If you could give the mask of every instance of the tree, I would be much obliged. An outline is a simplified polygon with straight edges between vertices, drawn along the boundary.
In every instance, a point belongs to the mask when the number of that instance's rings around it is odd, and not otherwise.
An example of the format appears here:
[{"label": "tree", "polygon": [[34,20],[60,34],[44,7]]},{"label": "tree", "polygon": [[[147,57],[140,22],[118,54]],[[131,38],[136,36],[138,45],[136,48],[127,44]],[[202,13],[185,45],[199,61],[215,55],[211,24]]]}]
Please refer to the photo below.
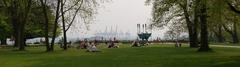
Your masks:
[{"label": "tree", "polygon": [[[197,10],[192,10],[196,8],[192,7],[195,6],[197,7],[198,5],[197,6],[198,1],[192,0],[147,0],[147,3],[153,3],[153,9],[152,16],[153,21],[152,25],[158,27],[162,27],[166,26],[170,22],[175,22],[171,19],[182,17],[176,21],[186,22],[184,23],[188,26],[185,28],[187,28],[189,35],[190,47],[198,47],[198,33],[197,29],[198,25],[198,19]],[[196,12],[195,13],[195,14],[192,13]],[[193,18],[194,20],[194,21],[192,20]],[[185,20],[182,20],[183,19]]]},{"label": "tree", "polygon": [[24,37],[25,25],[28,19],[30,18],[28,18],[29,16],[30,11],[31,13],[32,0],[11,0],[10,3],[10,10],[9,10],[11,15],[11,19],[13,20],[11,20],[14,33],[15,43],[16,46],[19,46],[19,50],[25,50],[24,39],[25,41]]},{"label": "tree", "polygon": [[219,24],[217,27],[212,30],[216,37],[218,42],[221,43],[222,43],[226,40],[225,39],[223,35],[223,26],[219,26]]},{"label": "tree", "polygon": [[[186,28],[183,27],[187,27],[185,26],[187,25],[182,22],[172,22],[170,26],[168,26],[168,30],[169,29],[164,35],[165,35],[165,39],[172,40],[172,41],[176,41],[180,40],[181,35],[186,32]],[[178,19],[177,18],[177,20],[178,20]]]},{"label": "tree", "polygon": [[7,39],[10,35],[9,36],[11,29],[10,31],[10,27],[9,24],[5,21],[7,20],[5,16],[1,16],[0,14],[0,33],[1,31],[0,36],[1,44],[0,45],[7,45]]},{"label": "tree", "polygon": [[238,27],[237,29],[238,23],[236,22],[240,21],[238,19],[239,17],[233,15],[230,17],[225,17],[228,19],[226,19],[228,23],[224,25],[223,26],[223,27],[226,31],[227,32],[232,36],[232,43],[239,43],[238,32],[237,31]]},{"label": "tree", "polygon": [[[187,27],[189,35],[190,45],[190,47],[197,47],[198,45],[198,40],[197,42],[198,36],[198,24],[200,24],[200,26],[201,34],[200,32],[201,37],[201,41],[200,39],[201,45],[199,51],[209,51],[210,49],[208,43],[208,23],[207,19],[208,15],[207,8],[207,2],[206,0],[147,0],[147,3],[151,3],[151,1],[153,1],[153,21],[154,23],[152,24],[159,27],[166,26],[169,22],[173,22],[172,19],[181,17],[185,19],[184,22],[186,22]],[[183,21],[179,19],[178,21]],[[211,1],[210,3],[212,3]]]},{"label": "tree", "polygon": [[11,36],[9,35],[11,30],[10,29],[9,23],[7,22],[8,18],[6,17],[7,13],[6,9],[5,11],[6,8],[3,2],[3,1],[0,2],[1,6],[0,4],[0,11],[1,9],[0,14],[0,30],[1,34],[0,32],[0,38],[1,44],[0,45],[7,45],[7,37]]},{"label": "tree", "polygon": [[209,7],[208,12],[208,22],[209,34],[213,35],[212,36],[212,40],[214,40],[220,43],[221,43],[225,42],[224,31],[222,24],[223,25],[227,23],[224,21],[225,19],[223,15],[224,14],[226,13],[226,5],[224,1],[222,0],[212,0],[207,2],[209,3],[208,5],[208,9]]},{"label": "tree", "polygon": [[[40,2],[36,2],[36,4],[32,5],[32,7],[30,15],[29,15],[30,17],[28,21],[27,23],[26,21],[25,35],[25,39],[30,39],[40,37],[45,37],[47,35],[49,39],[49,37],[53,37],[52,36],[50,33],[52,33],[51,29],[52,30],[54,29],[52,29],[54,25],[53,22],[54,24],[53,20],[54,18],[53,11],[49,8],[46,9],[46,10],[48,14],[47,13],[48,20],[49,22],[47,23],[43,21],[47,21],[45,20],[45,16],[43,12],[43,8],[42,10],[41,7],[42,9],[41,4]],[[47,26],[48,24],[47,28],[48,27],[47,31],[49,31],[48,34],[44,33],[46,32],[46,24]],[[57,33],[57,35],[58,37],[61,32],[58,30]],[[58,24],[57,29],[59,29],[60,29],[60,28]],[[46,42],[45,40],[44,44]]]},{"label": "tree", "polygon": [[42,1],[44,0],[40,0],[42,8],[42,10],[44,14],[45,24],[45,29],[44,27],[45,33],[44,35],[45,37],[46,50],[47,52],[51,51],[51,49],[49,43],[49,24],[48,26],[49,22],[49,19],[47,9],[46,3],[47,5],[47,0]]},{"label": "tree", "polygon": [[[63,35],[63,46],[64,44],[63,49],[66,50],[67,50],[67,37],[65,29],[66,29],[65,26],[66,25],[65,22],[65,17],[64,8],[64,4],[63,0],[61,0],[61,12],[62,16],[61,14],[62,19],[62,23]],[[82,1],[83,1],[84,0],[82,0]],[[65,4],[66,4],[66,3],[65,2]]]},{"label": "tree", "polygon": [[[229,19],[230,22],[234,22],[230,25],[231,27],[225,25],[223,26],[226,31],[230,34],[232,35],[233,44],[234,43],[239,43],[239,40],[237,30],[238,28],[237,27],[238,17],[234,15],[231,16],[233,17],[226,17],[228,21]],[[230,8],[230,10],[238,14],[240,14],[240,11],[234,6],[233,5],[233,4],[238,5],[237,8],[239,5],[239,0],[233,0],[231,4],[228,0],[227,3]]]},{"label": "tree", "polygon": [[59,17],[60,7],[61,0],[57,0],[57,6],[55,7],[57,7],[55,11],[57,11],[55,13],[54,26],[52,32],[53,30],[52,42],[51,40],[50,50],[48,51],[53,51],[54,49],[55,39],[57,35],[56,32],[57,34],[57,29]]},{"label": "tree", "polygon": [[[21,47],[25,47],[26,43],[25,43],[27,39],[29,39],[39,37],[43,37],[44,33],[43,34],[44,30],[43,26],[48,25],[48,31],[52,30],[53,28],[53,21],[52,21],[54,18],[52,10],[50,8],[46,8],[46,12],[49,13],[47,16],[50,22],[46,23],[42,23],[43,20],[46,20],[42,18],[46,17],[42,13],[43,10],[42,10],[40,5],[38,5],[42,3],[41,2],[35,1],[20,1],[8,0],[7,0],[0,1],[6,3],[4,6],[5,9],[3,9],[7,11],[5,12],[11,12],[11,14],[10,15],[6,15],[4,16],[11,19],[8,19],[3,21],[8,22],[8,20],[12,20],[11,21],[12,26],[7,25],[10,27],[14,27],[13,28],[9,28],[5,27],[2,29],[9,29],[15,31],[10,33],[15,33],[14,35],[16,44],[19,39],[20,38],[15,38],[17,37],[16,33],[19,33],[21,32],[18,30],[20,26],[24,28],[22,30],[21,33],[22,33],[21,36],[23,39],[20,41],[23,42],[19,45],[15,45],[16,46],[25,45]],[[58,36],[60,34],[59,29],[59,24],[57,27],[57,31],[56,35]],[[24,11],[18,11],[21,9],[26,9],[27,13]],[[48,34],[46,34],[50,37],[54,36],[50,34],[51,32]],[[22,18],[28,18],[24,20],[24,22],[23,24]],[[23,5],[25,3],[31,3],[27,5]],[[24,15],[25,15],[25,13],[27,17],[20,17]],[[10,39],[10,35],[5,35],[3,36],[8,36]],[[15,6],[17,5],[21,5],[22,6]],[[13,11],[13,10],[18,10],[14,12]],[[11,9],[7,9],[7,8],[11,8]],[[17,9],[12,9],[14,8],[16,8]],[[20,24],[21,22],[21,25],[17,25]],[[30,7],[32,8],[27,8]],[[47,7],[49,7],[48,5]],[[14,3],[16,4],[13,4]],[[19,17],[21,18],[18,18]],[[16,24],[17,23],[19,24]],[[24,26],[21,26],[22,25]]]},{"label": "tree", "polygon": [[[48,21],[46,20],[50,19],[46,16],[50,13],[46,13],[46,10],[43,10],[47,8],[46,6],[49,6],[51,10],[52,10],[56,11],[53,13],[55,16],[54,21],[53,34],[50,47],[50,51],[53,51],[54,46],[55,42],[57,28],[58,24],[59,25],[62,25],[62,29],[64,42],[64,46],[63,47],[65,51],[67,48],[67,32],[71,27],[74,24],[75,20],[76,17],[82,19],[80,20],[84,22],[82,23],[87,23],[91,22],[94,18],[94,14],[96,14],[96,8],[99,4],[99,2],[105,2],[106,0],[74,0],[39,0],[41,3],[42,8],[45,15],[45,25]],[[47,24],[45,27],[45,40],[47,37]],[[60,24],[59,21],[63,22]]]},{"label": "tree", "polygon": [[[62,22],[63,39],[63,49],[66,50],[67,50],[67,35],[66,35],[68,30],[69,30],[74,23],[77,16],[78,17],[81,19],[80,21],[85,24],[92,22],[92,19],[93,21],[95,15],[97,12],[97,8],[99,5],[99,3],[102,3],[107,1],[109,0],[70,0],[72,1],[66,0],[61,0],[61,5],[60,9],[61,15],[60,14]],[[79,21],[78,23],[80,23]]]},{"label": "tree", "polygon": [[[208,3],[208,11],[207,9],[208,17],[208,22],[209,34],[211,34],[211,36],[208,36],[213,38],[211,39],[219,42],[222,43],[229,39],[231,36],[232,40],[232,43],[238,43],[239,39],[238,36],[238,30],[237,25],[239,24],[237,19],[240,19],[235,15],[237,14],[232,12],[234,12],[233,10],[236,10],[235,7],[237,7],[237,3],[239,3],[239,1],[240,0],[209,0]],[[228,6],[232,4],[233,4],[236,6],[234,7],[233,6],[231,11],[231,6]],[[228,34],[230,34],[230,37],[228,37]],[[238,1],[238,2],[234,2],[234,1]]]},{"label": "tree", "polygon": [[200,3],[199,8],[200,6],[200,15],[199,13],[200,17],[200,20],[201,24],[200,22],[201,30],[201,39],[200,43],[201,43],[200,47],[198,51],[202,52],[203,50],[203,52],[212,50],[209,48],[208,37],[208,30],[207,15],[207,1],[205,0],[201,0]]},{"label": "tree", "polygon": [[170,30],[168,31],[164,34],[165,39],[168,40],[174,41],[176,38],[176,33],[173,31]]},{"label": "tree", "polygon": [[[182,7],[186,21],[189,34],[189,39],[190,37],[189,41],[190,39],[190,47],[197,48],[198,46],[198,27],[199,21],[198,16],[199,18],[198,14],[199,10],[198,11],[199,1],[197,0],[193,1],[193,4],[190,4],[191,5],[195,6],[193,7],[187,5],[190,5],[188,3],[190,3],[186,0],[184,0],[184,3],[179,5]],[[190,15],[191,11],[192,8],[192,12],[195,14],[193,14],[193,18],[192,19]],[[190,20],[193,19],[193,21]]]}]

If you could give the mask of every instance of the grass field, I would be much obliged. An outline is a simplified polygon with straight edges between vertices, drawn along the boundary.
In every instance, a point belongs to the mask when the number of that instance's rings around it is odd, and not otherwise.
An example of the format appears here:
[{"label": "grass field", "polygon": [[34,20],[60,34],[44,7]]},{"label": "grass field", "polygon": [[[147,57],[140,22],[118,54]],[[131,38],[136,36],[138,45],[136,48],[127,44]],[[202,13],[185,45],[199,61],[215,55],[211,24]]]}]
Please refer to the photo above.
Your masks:
[{"label": "grass field", "polygon": [[78,50],[74,48],[70,49],[67,51],[62,51],[61,49],[57,48],[56,47],[56,51],[48,53],[44,52],[45,48],[43,47],[29,47],[28,46],[27,51],[11,51],[14,49],[0,49],[0,67],[240,67],[240,48],[226,47],[217,47],[215,46],[211,48],[215,51],[211,52],[206,52],[198,53],[196,48],[189,48],[185,46],[186,47],[176,48],[172,46],[174,45],[152,45],[144,47],[133,48],[128,45],[124,44],[126,45],[121,45],[121,47],[116,49],[109,49],[105,47],[101,46],[101,52],[96,53],[86,52],[86,50]]}]

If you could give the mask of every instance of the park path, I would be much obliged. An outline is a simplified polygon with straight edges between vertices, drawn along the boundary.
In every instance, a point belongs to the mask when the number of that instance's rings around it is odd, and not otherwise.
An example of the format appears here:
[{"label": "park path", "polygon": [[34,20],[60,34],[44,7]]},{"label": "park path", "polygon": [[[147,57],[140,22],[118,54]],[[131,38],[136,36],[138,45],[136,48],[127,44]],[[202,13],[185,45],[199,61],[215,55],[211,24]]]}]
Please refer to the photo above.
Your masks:
[{"label": "park path", "polygon": [[234,46],[222,45],[210,45],[213,47],[221,47],[234,48],[240,48],[240,46]]}]

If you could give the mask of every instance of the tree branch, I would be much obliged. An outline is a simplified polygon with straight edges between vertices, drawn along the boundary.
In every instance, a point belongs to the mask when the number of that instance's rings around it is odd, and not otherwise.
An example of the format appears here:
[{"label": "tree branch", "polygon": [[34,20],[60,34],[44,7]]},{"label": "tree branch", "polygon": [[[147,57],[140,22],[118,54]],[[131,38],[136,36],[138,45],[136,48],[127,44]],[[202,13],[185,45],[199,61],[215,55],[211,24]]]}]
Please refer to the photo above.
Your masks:
[{"label": "tree branch", "polygon": [[81,4],[80,5],[75,12],[75,13],[70,23],[66,29],[65,31],[68,31],[72,25],[77,15],[77,14],[82,6],[83,2],[83,0],[81,0]]},{"label": "tree branch", "polygon": [[224,25],[223,26],[223,27],[228,33],[233,34],[233,32]]},{"label": "tree branch", "polygon": [[228,7],[229,5],[230,9],[236,13],[240,14],[240,10],[237,10],[232,4],[228,2]]}]

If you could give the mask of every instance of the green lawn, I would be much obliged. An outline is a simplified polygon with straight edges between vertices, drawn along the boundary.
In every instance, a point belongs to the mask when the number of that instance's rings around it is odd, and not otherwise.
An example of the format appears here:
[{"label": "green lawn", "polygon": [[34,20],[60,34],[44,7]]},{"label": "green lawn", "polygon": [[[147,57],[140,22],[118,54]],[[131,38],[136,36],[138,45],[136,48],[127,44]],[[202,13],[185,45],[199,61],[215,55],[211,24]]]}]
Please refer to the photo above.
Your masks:
[{"label": "green lawn", "polygon": [[109,49],[102,46],[101,47],[101,51],[103,52],[94,53],[84,52],[87,50],[78,50],[74,48],[70,49],[67,51],[63,51],[57,47],[55,52],[47,53],[44,52],[45,48],[43,47],[29,47],[28,46],[27,51],[11,51],[14,49],[0,49],[0,67],[240,67],[240,48],[232,48],[226,47],[228,48],[220,47],[212,47],[214,51],[213,52],[209,52],[201,53],[197,52],[196,53],[197,49],[191,48],[186,47],[178,48],[173,47],[173,45],[153,45],[144,47],[134,48],[129,47],[129,45],[121,45],[121,48],[113,49]]}]

